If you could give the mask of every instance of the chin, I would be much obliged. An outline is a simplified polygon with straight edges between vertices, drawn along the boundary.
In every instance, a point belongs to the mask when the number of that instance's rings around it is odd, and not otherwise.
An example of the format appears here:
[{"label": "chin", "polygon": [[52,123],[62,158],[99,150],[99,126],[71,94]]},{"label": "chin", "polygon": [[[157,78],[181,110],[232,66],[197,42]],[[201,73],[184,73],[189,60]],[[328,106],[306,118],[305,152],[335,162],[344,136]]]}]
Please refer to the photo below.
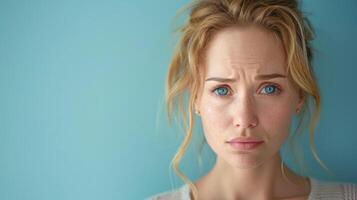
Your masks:
[{"label": "chin", "polygon": [[251,169],[256,168],[262,165],[263,164],[263,160],[255,156],[247,154],[243,154],[239,155],[235,155],[233,159],[231,154],[229,159],[228,157],[226,160],[226,161],[228,164],[234,168],[243,169]]}]

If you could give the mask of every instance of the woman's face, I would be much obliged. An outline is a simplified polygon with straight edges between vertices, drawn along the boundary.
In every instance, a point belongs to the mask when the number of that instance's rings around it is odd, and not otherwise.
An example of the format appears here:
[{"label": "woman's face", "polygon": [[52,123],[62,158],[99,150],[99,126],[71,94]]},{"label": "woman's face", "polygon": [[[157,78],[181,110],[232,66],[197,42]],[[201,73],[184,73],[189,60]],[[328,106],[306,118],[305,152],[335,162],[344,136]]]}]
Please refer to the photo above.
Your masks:
[{"label": "woman's face", "polygon": [[[224,29],[215,34],[207,47],[203,64],[205,75],[203,87],[199,93],[195,106],[200,113],[205,136],[208,143],[219,159],[237,168],[246,168],[257,167],[275,156],[286,139],[290,131],[291,120],[297,108],[301,108],[303,101],[299,96],[297,91],[288,80],[286,70],[286,59],[281,40],[270,32],[257,26],[248,26],[244,27],[233,27]],[[243,138],[253,138],[264,142],[252,149],[234,148],[228,141],[236,137]]]}]

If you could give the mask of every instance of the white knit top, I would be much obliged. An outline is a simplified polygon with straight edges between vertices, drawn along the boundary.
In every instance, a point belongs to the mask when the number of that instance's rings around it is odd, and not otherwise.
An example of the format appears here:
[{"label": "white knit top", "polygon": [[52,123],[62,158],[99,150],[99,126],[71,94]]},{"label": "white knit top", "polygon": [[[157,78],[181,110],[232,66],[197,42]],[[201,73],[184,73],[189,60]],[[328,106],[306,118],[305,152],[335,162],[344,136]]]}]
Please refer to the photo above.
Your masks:
[{"label": "white knit top", "polygon": [[[357,184],[347,183],[329,182],[321,181],[315,180],[317,179],[310,178],[311,190],[309,195],[308,200],[357,200]],[[147,198],[146,200],[191,200],[189,194],[190,190],[188,185],[186,184],[177,189],[178,190],[170,191],[163,192]]]}]

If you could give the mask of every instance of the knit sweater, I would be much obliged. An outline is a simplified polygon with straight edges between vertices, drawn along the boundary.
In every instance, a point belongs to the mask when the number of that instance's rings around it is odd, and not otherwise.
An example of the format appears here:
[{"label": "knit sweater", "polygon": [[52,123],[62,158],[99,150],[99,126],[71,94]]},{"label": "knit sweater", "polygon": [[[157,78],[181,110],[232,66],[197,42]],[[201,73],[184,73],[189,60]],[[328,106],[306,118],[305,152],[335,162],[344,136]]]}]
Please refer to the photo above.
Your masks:
[{"label": "knit sweater", "polygon": [[[347,183],[329,182],[321,181],[311,178],[310,177],[311,190],[307,200],[357,200],[357,184]],[[186,183],[178,189],[173,191],[169,191],[163,192],[147,198],[146,200],[191,200],[189,195],[190,191],[189,187]]]}]

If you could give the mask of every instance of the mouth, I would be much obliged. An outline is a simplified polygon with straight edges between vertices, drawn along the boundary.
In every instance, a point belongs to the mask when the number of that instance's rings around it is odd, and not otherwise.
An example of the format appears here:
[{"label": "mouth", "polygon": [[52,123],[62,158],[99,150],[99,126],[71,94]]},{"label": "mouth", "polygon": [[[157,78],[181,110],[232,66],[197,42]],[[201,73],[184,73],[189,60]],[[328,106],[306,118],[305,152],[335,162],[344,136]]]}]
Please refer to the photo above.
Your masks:
[{"label": "mouth", "polygon": [[262,145],[265,142],[263,141],[259,141],[255,142],[228,142],[229,145],[235,149],[244,151],[251,150],[255,149]]}]

